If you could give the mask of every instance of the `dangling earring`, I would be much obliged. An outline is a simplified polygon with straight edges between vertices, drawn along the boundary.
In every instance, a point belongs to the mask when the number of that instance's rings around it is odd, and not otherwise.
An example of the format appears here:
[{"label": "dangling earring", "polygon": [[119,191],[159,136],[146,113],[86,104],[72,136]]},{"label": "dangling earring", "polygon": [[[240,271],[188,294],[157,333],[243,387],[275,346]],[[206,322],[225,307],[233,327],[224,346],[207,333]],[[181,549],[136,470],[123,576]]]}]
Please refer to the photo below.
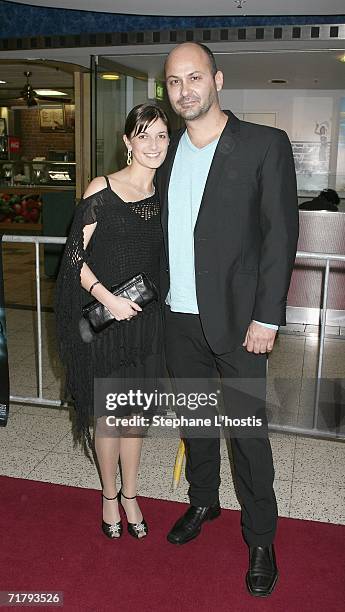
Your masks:
[{"label": "dangling earring", "polygon": [[132,150],[128,149],[127,150],[127,164],[129,167],[132,163]]}]

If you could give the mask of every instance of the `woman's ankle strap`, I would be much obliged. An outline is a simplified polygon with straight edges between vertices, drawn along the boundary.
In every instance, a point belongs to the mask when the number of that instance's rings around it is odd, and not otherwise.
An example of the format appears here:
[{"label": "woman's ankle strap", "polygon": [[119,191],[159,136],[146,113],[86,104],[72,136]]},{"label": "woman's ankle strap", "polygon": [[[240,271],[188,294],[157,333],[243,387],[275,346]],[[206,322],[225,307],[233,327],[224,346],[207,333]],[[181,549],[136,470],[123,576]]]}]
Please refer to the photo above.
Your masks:
[{"label": "woman's ankle strap", "polygon": [[126,499],[130,499],[128,500],[133,499],[137,498],[136,497],[136,495],[132,497],[128,497],[124,494],[122,490],[121,491],[121,495]]},{"label": "woman's ankle strap", "polygon": [[113,500],[117,499],[118,495],[119,494],[114,495],[116,496],[111,498],[105,496],[102,492],[102,497],[106,499],[107,500]]}]

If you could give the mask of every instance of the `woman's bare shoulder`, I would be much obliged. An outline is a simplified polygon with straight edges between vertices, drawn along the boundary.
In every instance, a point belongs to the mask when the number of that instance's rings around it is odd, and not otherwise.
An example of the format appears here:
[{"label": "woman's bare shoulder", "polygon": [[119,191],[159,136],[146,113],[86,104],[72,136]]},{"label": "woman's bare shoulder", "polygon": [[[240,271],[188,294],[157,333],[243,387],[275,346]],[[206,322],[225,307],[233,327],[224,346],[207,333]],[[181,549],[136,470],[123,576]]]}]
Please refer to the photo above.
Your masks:
[{"label": "woman's bare shoulder", "polygon": [[108,177],[114,185],[124,185],[128,179],[128,173],[126,168],[125,168],[108,175]]},{"label": "woman's bare shoulder", "polygon": [[84,193],[83,198],[84,199],[101,191],[107,187],[107,185],[106,180],[104,176],[98,176],[93,179],[89,184],[87,188]]}]

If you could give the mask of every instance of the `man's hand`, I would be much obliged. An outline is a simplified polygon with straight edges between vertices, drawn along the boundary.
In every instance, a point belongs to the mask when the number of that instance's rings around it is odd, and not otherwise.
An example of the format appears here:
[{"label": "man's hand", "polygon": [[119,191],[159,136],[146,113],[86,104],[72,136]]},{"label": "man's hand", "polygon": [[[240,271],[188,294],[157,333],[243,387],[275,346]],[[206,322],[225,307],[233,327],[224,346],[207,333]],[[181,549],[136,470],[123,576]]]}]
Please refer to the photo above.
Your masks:
[{"label": "man's hand", "polygon": [[248,328],[243,345],[247,350],[249,352],[253,352],[257,354],[263,354],[272,351],[276,335],[276,330],[273,330],[253,321],[252,321]]}]

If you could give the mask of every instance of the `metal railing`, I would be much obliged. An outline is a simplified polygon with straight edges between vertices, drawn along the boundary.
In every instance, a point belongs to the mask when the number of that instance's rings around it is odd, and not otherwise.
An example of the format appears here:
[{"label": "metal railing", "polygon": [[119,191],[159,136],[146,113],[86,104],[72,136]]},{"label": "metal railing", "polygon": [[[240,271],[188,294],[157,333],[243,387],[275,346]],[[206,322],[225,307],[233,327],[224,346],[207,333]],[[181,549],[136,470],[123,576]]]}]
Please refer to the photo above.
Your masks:
[{"label": "metal railing", "polygon": [[345,255],[325,254],[301,251],[297,251],[296,255],[296,259],[314,259],[326,262],[325,271],[322,287],[322,303],[320,311],[321,319],[320,339],[318,352],[317,375],[314,401],[313,424],[311,428],[307,428],[270,424],[269,428],[273,431],[280,431],[290,433],[297,433],[303,435],[316,436],[335,439],[345,439],[345,433],[331,434],[333,433],[318,429],[319,408],[322,377],[323,359],[324,355],[325,333],[327,314],[327,306],[330,266],[330,261],[336,261],[345,262]]},{"label": "metal railing", "polygon": [[65,245],[66,237],[23,236],[13,235],[3,235],[2,241],[5,243],[30,243],[35,245],[35,273],[37,326],[36,330],[37,336],[37,377],[38,397],[14,396],[10,395],[10,401],[20,403],[37,404],[41,405],[60,406],[64,405],[62,400],[52,400],[43,397],[43,372],[42,349],[42,321],[41,298],[41,285],[40,272],[39,249],[39,244],[44,244]]},{"label": "metal railing", "polygon": [[[318,352],[317,375],[314,401],[313,424],[311,428],[296,427],[291,425],[272,424],[268,425],[270,430],[336,439],[345,439],[345,433],[334,433],[318,429],[319,408],[324,352],[327,309],[328,290],[330,270],[330,261],[336,261],[345,262],[345,255],[338,255],[298,251],[296,255],[296,259],[314,259],[326,262],[322,290],[322,295],[320,337]],[[11,402],[56,406],[61,406],[65,403],[61,400],[52,400],[43,397],[43,375],[42,352],[42,322],[41,299],[40,265],[39,256],[39,244],[45,244],[64,245],[67,237],[22,236],[14,235],[4,235],[2,239],[4,243],[31,243],[35,245],[35,279],[36,285],[37,339],[37,346],[38,350],[37,359],[38,372],[37,370],[38,393],[38,397],[10,396]]]}]

